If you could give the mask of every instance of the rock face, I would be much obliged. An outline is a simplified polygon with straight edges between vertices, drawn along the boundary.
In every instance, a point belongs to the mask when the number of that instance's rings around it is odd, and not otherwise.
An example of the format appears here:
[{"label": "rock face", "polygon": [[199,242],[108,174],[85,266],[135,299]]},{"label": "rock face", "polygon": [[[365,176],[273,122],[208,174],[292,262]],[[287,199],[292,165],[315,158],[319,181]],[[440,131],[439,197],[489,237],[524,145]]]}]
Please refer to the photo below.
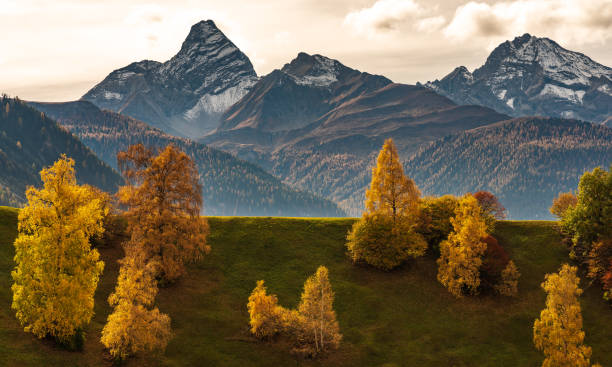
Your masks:
[{"label": "rock face", "polygon": [[358,215],[363,206],[364,189],[368,184],[370,167],[385,139],[390,137],[394,139],[403,157],[407,157],[422,144],[451,133],[481,126],[509,118],[488,108],[477,106],[459,106],[449,99],[421,86],[397,84],[384,77],[361,72],[323,56],[300,53],[293,61],[263,77],[244,98],[226,111],[217,130],[201,139],[205,143],[233,153],[239,157],[256,163],[286,182],[295,186],[334,200],[351,215]]},{"label": "rock face", "polygon": [[483,66],[471,73],[463,66],[457,68],[441,80],[426,83],[425,86],[451,99],[459,104],[475,104],[489,107],[512,116],[539,115],[552,117],[573,118],[599,123],[604,121],[612,115],[612,68],[599,64],[583,54],[567,50],[548,38],[540,38],[526,34],[511,41],[507,41],[498,46],[490,55]]},{"label": "rock face", "polygon": [[146,122],[168,133],[184,137],[197,138],[216,128],[223,112],[243,97],[258,80],[250,60],[217,28],[213,21],[209,20],[193,25],[179,52],[169,60],[163,63],[147,60],[133,63],[123,68],[114,71],[81,98],[100,107],[124,114]]}]

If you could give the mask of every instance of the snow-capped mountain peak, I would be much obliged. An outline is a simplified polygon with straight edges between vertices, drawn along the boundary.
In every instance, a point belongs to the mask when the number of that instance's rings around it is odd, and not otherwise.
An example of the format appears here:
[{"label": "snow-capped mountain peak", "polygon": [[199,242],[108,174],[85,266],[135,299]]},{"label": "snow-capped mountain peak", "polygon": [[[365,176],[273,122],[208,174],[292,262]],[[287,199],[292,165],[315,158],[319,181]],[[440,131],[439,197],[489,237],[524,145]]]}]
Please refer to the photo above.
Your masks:
[{"label": "snow-capped mountain peak", "polygon": [[296,58],[284,66],[281,71],[290,76],[297,84],[324,87],[329,86],[338,80],[339,75],[347,68],[336,60],[320,55],[310,55],[301,51]]},{"label": "snow-capped mountain peak", "polygon": [[249,58],[236,47],[215,24],[211,19],[197,23],[192,26],[178,53],[166,62],[145,61],[131,64],[110,74],[105,80],[90,90],[83,98],[92,102],[100,107],[123,113],[144,121],[169,133],[193,138],[197,138],[216,128],[221,114],[248,92],[258,79]]},{"label": "snow-capped mountain peak", "polygon": [[516,116],[535,115],[584,119],[589,121],[600,122],[612,115],[612,69],[596,62],[582,53],[567,50],[549,38],[537,37],[526,33],[510,41],[505,41],[493,50],[482,67],[478,68],[471,74],[464,67],[457,68],[441,80],[426,83],[426,86],[448,97],[461,104],[477,104],[493,108],[501,112]]}]

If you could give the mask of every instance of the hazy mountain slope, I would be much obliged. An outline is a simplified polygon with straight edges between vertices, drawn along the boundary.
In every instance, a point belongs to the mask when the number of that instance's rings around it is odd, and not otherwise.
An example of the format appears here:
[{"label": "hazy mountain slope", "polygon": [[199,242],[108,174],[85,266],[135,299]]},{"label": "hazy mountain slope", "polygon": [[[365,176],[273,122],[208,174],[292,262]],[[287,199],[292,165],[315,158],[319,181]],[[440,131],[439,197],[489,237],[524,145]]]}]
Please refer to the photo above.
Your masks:
[{"label": "hazy mountain slope", "polygon": [[292,62],[262,78],[247,95],[225,113],[218,130],[202,138],[203,142],[230,152],[241,158],[256,162],[286,182],[334,200],[353,215],[358,215],[362,207],[364,190],[369,181],[370,167],[384,140],[391,137],[395,140],[403,157],[407,157],[422,144],[449,134],[507,119],[508,117],[490,109],[477,106],[458,106],[450,100],[424,87],[396,84],[383,77],[360,72],[324,56],[301,53]]},{"label": "hazy mountain slope", "polygon": [[42,184],[39,173],[41,169],[52,165],[63,153],[74,159],[77,178],[79,182],[89,184],[114,193],[123,180],[118,173],[106,164],[98,159],[94,153],[69,132],[60,126],[56,122],[18,100],[2,96],[0,100],[0,205],[8,205],[17,206],[25,203],[25,191],[28,186],[38,186]]},{"label": "hazy mountain slope", "polygon": [[198,137],[217,127],[220,115],[229,107],[239,100],[257,82],[257,76],[250,61],[216,26],[213,21],[209,20],[193,25],[179,52],[169,60],[163,63],[147,60],[133,63],[123,68],[114,71],[81,98],[90,101],[101,108],[118,112],[146,122],[170,134],[194,138]]},{"label": "hazy mountain slope", "polygon": [[419,150],[416,155],[405,163],[406,171],[416,182],[425,194],[441,195],[447,193],[459,195],[480,190],[490,191],[497,195],[508,210],[511,218],[520,219],[533,219],[552,218],[548,210],[554,197],[560,192],[575,190],[581,175],[597,166],[608,168],[612,162],[612,130],[602,126],[571,120],[539,118],[518,118],[452,135],[438,140]]},{"label": "hazy mountain slope", "polygon": [[152,146],[164,146],[168,144],[174,144],[192,157],[198,168],[203,191],[205,213],[211,215],[255,215],[278,216],[343,216],[344,214],[334,203],[311,194],[293,189],[253,164],[237,159],[228,154],[187,139],[170,136],[139,121],[110,111],[102,111],[92,104],[84,101],[61,103],[31,103],[36,108],[58,119],[62,125],[76,135],[105,161],[116,168],[116,153],[132,144],[141,143]]},{"label": "hazy mountain slope", "polygon": [[548,38],[540,38],[527,34],[501,44],[490,54],[483,66],[471,73],[463,66],[457,68],[441,80],[425,83],[426,86],[450,98],[460,104],[476,104],[489,107],[513,116],[540,115],[554,117],[573,118],[596,122],[601,122],[612,116],[612,68],[599,64],[583,54],[567,50]]}]

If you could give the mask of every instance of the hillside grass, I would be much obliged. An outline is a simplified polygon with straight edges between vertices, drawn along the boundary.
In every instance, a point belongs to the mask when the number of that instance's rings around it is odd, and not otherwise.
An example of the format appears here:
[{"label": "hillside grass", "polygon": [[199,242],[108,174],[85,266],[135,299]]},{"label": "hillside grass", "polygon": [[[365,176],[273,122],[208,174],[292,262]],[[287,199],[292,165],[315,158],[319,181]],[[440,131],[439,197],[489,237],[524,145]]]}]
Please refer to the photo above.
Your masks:
[{"label": "hillside grass", "polygon": [[[456,299],[437,282],[435,259],[427,257],[414,261],[398,270],[387,273],[353,265],[345,255],[344,241],[353,219],[327,219],[211,217],[210,255],[190,268],[190,274],[173,286],[161,290],[157,300],[160,310],[170,315],[175,335],[164,354],[133,359],[128,366],[386,366],[539,366],[544,358],[532,345],[532,323],[544,306],[545,295],[539,286],[546,273],[556,271],[562,263],[568,261],[567,251],[561,244],[554,222],[500,221],[494,234],[515,260],[523,276],[520,281],[520,298],[514,299],[485,296]],[[257,280],[264,279],[269,292],[277,294],[281,304],[287,307],[297,307],[304,280],[320,265],[327,265],[336,296],[335,307],[344,339],[339,350],[319,360],[302,360],[292,357],[283,345],[256,342],[249,336],[246,301]],[[0,366],[94,366],[111,364],[99,341],[100,331],[110,310],[105,300],[114,287],[121,250],[115,242],[99,249],[107,265],[96,296],[96,315],[88,331],[84,352],[68,352],[57,347],[53,341],[39,340],[22,330],[11,311],[10,271],[14,267],[12,242],[16,231],[16,209],[0,208]],[[593,347],[593,360],[612,367],[612,310],[601,299],[601,294],[597,287],[587,288],[581,300],[585,322],[586,342]]]}]

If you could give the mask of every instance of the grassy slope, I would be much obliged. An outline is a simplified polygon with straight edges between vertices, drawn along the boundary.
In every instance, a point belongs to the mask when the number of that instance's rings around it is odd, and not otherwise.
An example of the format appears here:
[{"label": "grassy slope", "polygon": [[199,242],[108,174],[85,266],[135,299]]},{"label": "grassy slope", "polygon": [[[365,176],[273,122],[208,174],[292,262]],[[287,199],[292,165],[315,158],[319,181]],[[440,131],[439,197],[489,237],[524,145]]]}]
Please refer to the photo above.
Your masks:
[{"label": "grassy slope", "polygon": [[[430,258],[421,259],[397,271],[386,273],[351,265],[345,256],[343,242],[352,219],[210,218],[212,254],[192,268],[189,275],[173,287],[161,291],[157,301],[161,310],[170,314],[175,335],[163,357],[133,360],[129,365],[287,366],[343,365],[347,366],[537,366],[543,358],[531,345],[531,326],[544,304],[545,295],[539,287],[545,273],[554,271],[568,257],[551,222],[503,222],[498,227],[496,235],[509,250],[523,274],[520,285],[521,297],[516,300],[488,297],[479,297],[456,300],[437,283],[435,262]],[[269,343],[253,343],[248,336],[245,302],[257,279],[265,279],[270,293],[276,293],[284,306],[293,307],[297,305],[304,280],[322,264],[328,266],[336,296],[335,305],[344,339],[340,350],[321,361],[297,361],[284,351]],[[55,365],[60,366],[107,364],[98,341],[100,330],[109,310],[104,301],[112,289],[117,270],[115,260],[121,253],[115,247],[100,250],[108,265],[97,296],[96,316],[89,329],[85,353],[72,353],[57,349],[51,341],[40,341],[21,331],[10,308],[10,274],[13,251],[11,244],[15,225],[14,212],[0,208],[0,365],[17,366]],[[611,339],[612,312],[600,298],[599,290],[593,288],[586,291],[582,301],[587,341],[593,348],[593,359],[612,367]]]}]

